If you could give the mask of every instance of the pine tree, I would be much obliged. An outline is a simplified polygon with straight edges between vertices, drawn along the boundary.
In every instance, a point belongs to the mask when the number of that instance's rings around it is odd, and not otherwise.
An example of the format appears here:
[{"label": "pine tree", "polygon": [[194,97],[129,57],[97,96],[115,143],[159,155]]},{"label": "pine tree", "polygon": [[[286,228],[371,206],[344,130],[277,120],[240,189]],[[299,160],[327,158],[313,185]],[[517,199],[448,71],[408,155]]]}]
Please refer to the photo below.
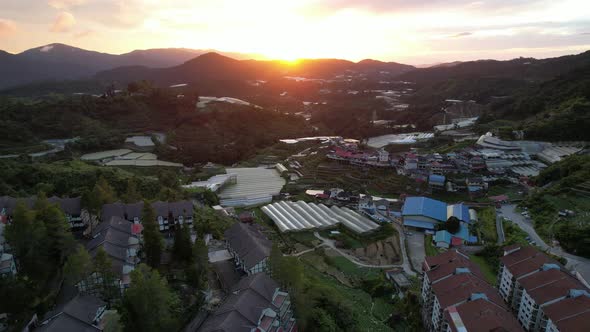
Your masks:
[{"label": "pine tree", "polygon": [[76,251],[70,255],[68,257],[64,266],[64,273],[66,280],[70,285],[74,285],[80,281],[87,278],[92,272],[94,268],[91,257],[86,249],[82,246],[78,244]]},{"label": "pine tree", "polygon": [[192,246],[191,239],[190,230],[188,225],[184,224],[185,225],[177,225],[175,230],[174,243],[173,251],[176,259],[180,261],[186,262],[190,262],[192,259]]},{"label": "pine tree", "polygon": [[101,283],[97,285],[99,289],[103,299],[109,302],[113,299],[120,297],[120,292],[119,288],[116,283],[116,276],[112,268],[112,262],[110,258],[106,252],[101,246],[99,248],[93,262],[94,266],[94,272],[96,272],[100,278]]},{"label": "pine tree", "polygon": [[127,203],[135,203],[141,200],[141,196],[137,190],[137,179],[135,178],[130,178],[127,183],[127,189],[125,194],[123,197],[124,202]]},{"label": "pine tree", "polygon": [[176,331],[179,326],[179,302],[177,297],[170,289],[165,279],[161,277],[157,271],[144,264],[140,264],[135,270],[131,272],[131,286],[125,293],[122,305],[122,310],[121,317],[126,331],[142,331],[146,332],[167,331]]},{"label": "pine tree", "polygon": [[49,253],[60,266],[62,264],[67,256],[75,246],[75,241],[71,232],[70,227],[67,222],[66,217],[58,206],[49,204],[45,206],[42,210],[37,210],[37,215],[36,217],[44,222],[46,228]]},{"label": "pine tree", "polygon": [[142,213],[142,222],[144,227],[143,234],[143,248],[146,259],[146,263],[150,266],[155,268],[159,266],[162,252],[164,245],[163,238],[159,230],[159,226],[156,219],[156,214],[149,202],[145,201]]}]

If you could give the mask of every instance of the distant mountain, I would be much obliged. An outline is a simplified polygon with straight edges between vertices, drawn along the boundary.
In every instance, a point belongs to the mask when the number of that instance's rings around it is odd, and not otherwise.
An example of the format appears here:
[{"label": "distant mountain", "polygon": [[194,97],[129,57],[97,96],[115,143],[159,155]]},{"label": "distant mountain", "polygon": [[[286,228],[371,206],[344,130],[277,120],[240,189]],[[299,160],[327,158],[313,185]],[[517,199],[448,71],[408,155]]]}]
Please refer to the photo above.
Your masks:
[{"label": "distant mountain", "polygon": [[[117,55],[86,50],[62,44],[51,44],[31,49],[18,54],[11,54],[0,50],[0,89],[39,81],[81,79],[93,77],[98,72],[114,68],[133,65],[157,68],[176,66],[210,51],[177,48],[161,49],[138,50],[128,53]],[[230,54],[247,58],[248,56],[235,53]]]},{"label": "distant mountain", "polygon": [[423,68],[414,70],[401,75],[400,79],[411,81],[421,84],[431,84],[454,79],[493,78],[498,78],[531,81],[542,81],[551,79],[561,74],[566,73],[576,68],[590,64],[590,51],[575,55],[571,55],[554,58],[541,59],[527,58],[519,58],[505,61],[491,60],[482,60],[463,62],[455,62],[437,65],[427,68]]},{"label": "distant mountain", "polygon": [[361,72],[369,74],[381,74],[393,76],[413,70],[413,66],[406,65],[393,62],[382,62],[374,60],[366,60],[356,63],[350,61],[338,59],[302,59],[294,65],[288,65],[279,61],[238,60],[215,53],[206,53],[181,65],[163,69],[157,69],[137,66],[117,68],[97,74],[97,78],[101,80],[124,82],[146,79],[163,85],[178,83],[193,83],[213,80],[218,81],[225,81],[248,80],[276,78],[286,76],[297,76],[309,78],[322,78],[327,79],[356,72]]}]

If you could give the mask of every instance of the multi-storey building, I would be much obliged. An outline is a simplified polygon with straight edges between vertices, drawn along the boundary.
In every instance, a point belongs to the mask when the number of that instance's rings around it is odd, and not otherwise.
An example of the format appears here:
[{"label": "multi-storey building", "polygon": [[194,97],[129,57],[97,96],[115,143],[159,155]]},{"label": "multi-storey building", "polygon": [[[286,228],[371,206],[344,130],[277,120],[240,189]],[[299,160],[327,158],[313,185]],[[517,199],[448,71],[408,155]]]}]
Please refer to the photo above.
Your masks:
[{"label": "multi-storey building", "polygon": [[514,245],[504,248],[504,255],[500,260],[500,266],[498,280],[501,295],[510,306],[517,316],[519,323],[528,331],[583,331],[590,326],[590,290],[581,282],[556,261],[533,247]]},{"label": "multi-storey building", "polygon": [[[194,211],[192,201],[164,202],[158,201],[151,203],[151,205],[156,214],[156,221],[159,227],[160,231],[167,231],[177,225],[192,224]],[[112,217],[119,217],[135,224],[141,223],[143,207],[144,202],[126,204],[118,202],[116,203],[106,204],[102,207],[101,218],[104,221],[108,221]]]},{"label": "multi-storey building", "polygon": [[[433,257],[426,257],[423,266],[423,274],[421,298],[422,302],[422,315],[425,326],[429,331],[478,331],[479,326],[476,322],[478,318],[487,321],[490,325],[486,326],[486,330],[492,330],[497,327],[510,327],[509,331],[517,331],[521,330],[518,324],[494,288],[485,281],[482,273],[476,265],[471,262],[468,256],[456,250],[451,250]],[[486,312],[478,311],[478,308],[485,308]]]}]

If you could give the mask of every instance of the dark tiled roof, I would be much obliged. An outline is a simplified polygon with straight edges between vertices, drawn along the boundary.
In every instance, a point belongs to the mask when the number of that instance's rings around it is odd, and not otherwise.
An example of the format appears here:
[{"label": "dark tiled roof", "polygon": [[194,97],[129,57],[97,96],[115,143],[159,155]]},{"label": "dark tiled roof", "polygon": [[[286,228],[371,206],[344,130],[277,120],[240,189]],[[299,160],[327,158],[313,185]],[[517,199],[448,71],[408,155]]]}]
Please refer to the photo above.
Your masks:
[{"label": "dark tiled roof", "polygon": [[69,198],[61,198],[54,196],[50,198],[49,197],[48,201],[53,204],[57,204],[62,210],[65,214],[74,215],[81,215],[81,197]]},{"label": "dark tiled roof", "polygon": [[152,202],[152,207],[156,213],[156,216],[161,216],[165,218],[167,218],[169,215],[169,207],[167,202],[157,201],[153,203]]},{"label": "dark tiled roof", "polygon": [[135,216],[136,217],[141,219],[143,209],[144,205],[142,201],[137,203],[133,203],[127,204],[125,206],[125,211],[127,218],[127,220],[133,220]]},{"label": "dark tiled roof", "polygon": [[521,279],[519,282],[536,303],[540,305],[544,304],[555,299],[567,296],[570,290],[575,289],[586,289],[577,279],[563,271],[552,269],[550,270],[538,272],[532,275]]},{"label": "dark tiled roof", "polygon": [[[64,213],[71,215],[81,215],[81,197],[67,198],[61,198],[54,196],[47,199],[49,203],[58,205]],[[5,209],[8,215],[12,215],[14,209],[19,201],[23,201],[28,208],[33,208],[35,203],[37,199],[36,197],[20,198],[15,198],[8,196],[2,196],[0,199],[0,210]]]},{"label": "dark tiled roof", "polygon": [[94,321],[98,312],[106,306],[106,303],[95,297],[90,295],[78,295],[62,307],[47,314],[45,320],[46,324],[41,326],[38,330],[41,331],[69,332],[88,331],[101,331],[97,327],[93,326]]},{"label": "dark tiled roof", "polygon": [[202,332],[221,331],[226,332],[248,332],[257,326],[263,310],[267,308],[271,308],[276,311],[277,309],[272,303],[274,293],[279,285],[267,275],[263,273],[258,273],[244,278],[232,289],[232,293],[220,307],[207,319],[199,330]]},{"label": "dark tiled roof", "polygon": [[[523,246],[519,249],[510,254],[500,257],[501,263],[509,267],[517,263],[531,258],[541,253],[536,249],[530,246]],[[503,248],[506,251],[512,250],[518,248],[518,246],[514,245]]]},{"label": "dark tiled roof", "polygon": [[459,260],[462,261],[469,261],[468,256],[464,254],[457,250],[450,250],[435,256],[429,256],[425,257],[425,261],[429,269],[430,269],[438,265],[445,264],[450,262]]},{"label": "dark tiled roof", "polygon": [[111,220],[112,217],[115,217],[124,218],[125,212],[125,204],[118,202],[116,203],[106,204],[102,206],[101,213],[101,218],[102,222]]},{"label": "dark tiled roof", "polygon": [[460,273],[462,274],[457,274],[432,285],[432,289],[440,304],[441,308],[446,308],[452,305],[456,305],[469,299],[474,294],[485,294],[488,299],[498,305],[503,307],[504,303],[495,289],[482,279],[469,273]]},{"label": "dark tiled roof", "polygon": [[93,233],[93,237],[91,241],[89,241],[86,247],[92,257],[96,256],[99,248],[103,248],[105,251],[111,258],[113,265],[113,271],[120,274],[123,266],[127,259],[127,251],[131,246],[129,242],[130,237],[133,237],[132,232],[132,223],[118,217],[112,217],[109,222],[104,222],[100,223]]},{"label": "dark tiled roof", "polygon": [[225,233],[225,238],[231,247],[244,262],[247,269],[250,269],[270,255],[272,243],[258,228],[257,225],[252,225],[241,223],[234,223]]},{"label": "dark tiled roof", "polygon": [[544,264],[554,264],[558,265],[559,263],[553,259],[542,253],[538,252],[535,256],[525,259],[508,266],[510,273],[516,278],[518,278],[525,275],[540,269]]},{"label": "dark tiled roof", "polygon": [[181,215],[186,216],[192,216],[193,214],[193,206],[192,202],[186,200],[184,201],[173,202],[169,203],[169,209],[172,214],[172,215],[176,217]]},{"label": "dark tiled roof", "polygon": [[222,261],[213,263],[212,266],[215,272],[219,279],[221,286],[224,291],[229,292],[239,281],[242,273],[236,269],[236,268],[232,260]]},{"label": "dark tiled roof", "polygon": [[583,295],[577,297],[569,298],[554,303],[543,308],[544,313],[550,318],[560,331],[583,332],[587,330],[590,325],[590,297]]},{"label": "dark tiled roof", "polygon": [[444,312],[445,318],[449,324],[452,332],[458,332],[462,322],[466,331],[473,332],[506,331],[515,332],[520,331],[524,331],[513,315],[508,309],[501,307],[490,301],[485,299],[479,299],[466,302],[455,307],[451,307]]}]

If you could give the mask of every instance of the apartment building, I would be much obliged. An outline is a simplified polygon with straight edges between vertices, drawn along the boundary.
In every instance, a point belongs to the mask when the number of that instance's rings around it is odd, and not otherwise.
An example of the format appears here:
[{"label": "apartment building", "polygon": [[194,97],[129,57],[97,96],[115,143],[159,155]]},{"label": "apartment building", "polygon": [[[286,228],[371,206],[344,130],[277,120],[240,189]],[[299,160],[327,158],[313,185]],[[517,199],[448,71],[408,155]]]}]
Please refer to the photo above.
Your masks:
[{"label": "apartment building", "polygon": [[511,327],[507,331],[518,331],[522,330],[499,295],[496,289],[486,282],[480,269],[463,253],[457,250],[451,250],[433,257],[426,257],[423,266],[423,275],[421,296],[422,300],[422,315],[425,326],[428,331],[480,331],[477,316],[488,321],[490,325],[486,326],[486,331],[492,330],[496,327]]},{"label": "apartment building", "polygon": [[545,331],[549,332],[566,331],[587,331],[590,326],[590,290],[560,264],[550,257],[534,248],[529,246],[514,245],[504,248],[504,256],[500,258],[500,269],[498,275],[498,283],[500,287],[500,294],[516,315],[519,322],[526,331]]}]

